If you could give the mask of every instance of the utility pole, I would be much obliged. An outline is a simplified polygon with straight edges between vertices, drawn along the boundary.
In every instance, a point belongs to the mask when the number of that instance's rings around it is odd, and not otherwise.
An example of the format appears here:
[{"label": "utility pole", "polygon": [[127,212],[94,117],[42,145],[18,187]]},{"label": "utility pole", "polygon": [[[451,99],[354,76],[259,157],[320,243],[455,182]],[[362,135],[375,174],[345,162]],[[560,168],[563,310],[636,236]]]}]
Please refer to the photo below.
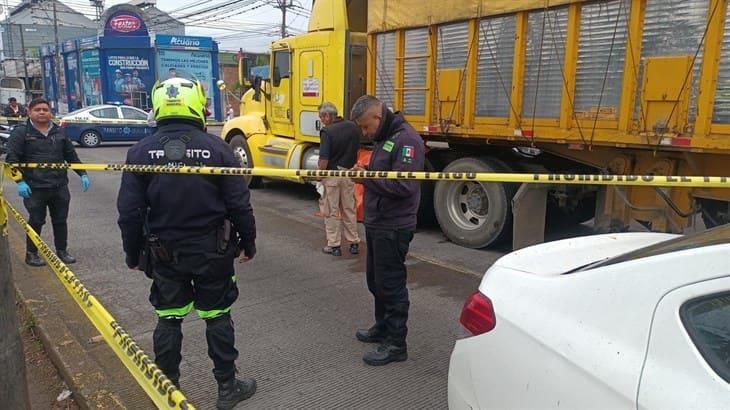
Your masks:
[{"label": "utility pole", "polygon": [[22,56],[24,71],[24,81],[26,93],[26,100],[28,96],[29,85],[28,78],[28,67],[26,55],[26,49],[24,41],[24,33],[25,29],[22,24],[19,24],[20,34],[20,40],[22,52]]},{"label": "utility pole", "polygon": [[91,5],[95,8],[96,21],[99,21],[104,10],[104,0],[90,0]]},{"label": "utility pole", "polygon": [[[5,409],[28,409],[29,405],[24,352],[20,334],[15,299],[15,288],[13,284],[7,226],[4,221],[0,221],[4,225],[0,225],[0,369],[0,401]],[[0,201],[0,207],[4,205]]]},{"label": "utility pole", "polygon": [[[3,54],[5,58],[12,58],[14,57],[12,37],[12,27],[10,23],[10,8],[8,2],[8,0],[4,0],[5,22],[5,29],[8,33],[3,33]],[[8,53],[8,47],[11,50]],[[7,44],[5,43],[7,40]]]},{"label": "utility pole", "polygon": [[280,32],[281,38],[287,37],[287,22],[286,18],[287,10],[288,9],[294,6],[292,0],[276,0],[276,8],[280,9],[282,13],[282,20]]},{"label": "utility pole", "polygon": [[[55,47],[54,58],[56,69],[56,84],[60,84],[61,72],[62,70],[60,58],[60,48],[58,30],[57,9],[56,4],[56,0],[51,0],[52,2],[53,19],[54,31],[54,43]],[[60,90],[56,90],[54,97],[56,99],[55,103],[57,112],[60,112],[60,101],[59,97],[61,93]]]}]

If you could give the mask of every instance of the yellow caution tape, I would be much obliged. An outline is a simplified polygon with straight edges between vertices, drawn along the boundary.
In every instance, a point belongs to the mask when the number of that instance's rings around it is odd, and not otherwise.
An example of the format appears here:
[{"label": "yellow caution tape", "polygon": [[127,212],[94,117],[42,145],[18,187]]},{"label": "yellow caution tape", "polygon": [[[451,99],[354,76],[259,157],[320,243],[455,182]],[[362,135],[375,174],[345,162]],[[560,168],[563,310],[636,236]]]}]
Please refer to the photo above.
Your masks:
[{"label": "yellow caution tape", "polygon": [[27,223],[18,211],[0,196],[0,207],[8,209],[28,235],[48,264],[56,274],[58,278],[105,340],[153,402],[160,409],[194,409],[183,394],[163,373],[133,339],[90,292],[85,287],[78,278],[56,255],[49,247]]},{"label": "yellow caution tape", "polygon": [[412,180],[493,182],[546,184],[591,185],[607,185],[690,188],[694,187],[711,188],[730,188],[730,177],[720,176],[678,176],[630,175],[568,174],[483,173],[463,172],[417,172],[395,171],[362,171],[336,170],[330,171],[259,168],[207,167],[113,164],[69,164],[61,163],[49,164],[29,163],[7,164],[18,168],[65,169],[95,171],[119,171],[141,173],[160,173],[212,175],[251,176],[282,178],[331,178]]}]

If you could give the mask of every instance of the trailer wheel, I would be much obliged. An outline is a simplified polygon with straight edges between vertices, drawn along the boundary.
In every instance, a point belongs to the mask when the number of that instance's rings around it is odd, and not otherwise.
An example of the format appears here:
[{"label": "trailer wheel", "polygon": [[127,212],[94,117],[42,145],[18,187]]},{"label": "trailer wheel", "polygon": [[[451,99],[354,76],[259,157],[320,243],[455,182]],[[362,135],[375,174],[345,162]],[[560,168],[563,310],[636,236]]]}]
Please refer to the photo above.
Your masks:
[{"label": "trailer wheel", "polygon": [[[240,162],[240,166],[244,168],[253,168],[254,166],[253,161],[249,147],[245,138],[242,134],[236,134],[231,138],[229,143],[233,150],[236,158]],[[248,182],[248,186],[253,189],[258,188],[262,185],[262,177],[245,177]]]},{"label": "trailer wheel", "polygon": [[[434,197],[435,214],[443,232],[454,243],[471,248],[482,248],[505,241],[512,235],[512,220],[511,201],[516,191],[516,184],[496,183],[484,183],[468,181],[451,182],[447,181],[438,181],[435,186]],[[463,158],[450,163],[443,172],[509,172],[508,166],[495,158]]]}]

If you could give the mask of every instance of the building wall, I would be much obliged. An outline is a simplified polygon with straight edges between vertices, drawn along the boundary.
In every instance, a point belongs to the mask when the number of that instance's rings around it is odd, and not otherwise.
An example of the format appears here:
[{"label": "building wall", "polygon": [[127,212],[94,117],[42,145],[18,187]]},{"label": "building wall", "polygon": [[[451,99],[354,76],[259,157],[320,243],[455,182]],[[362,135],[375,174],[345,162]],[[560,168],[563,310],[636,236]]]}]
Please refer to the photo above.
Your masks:
[{"label": "building wall", "polygon": [[[12,10],[10,18],[0,23],[3,29],[2,37],[5,56],[12,58],[22,58],[22,43],[26,49],[26,57],[36,58],[39,54],[40,45],[54,42],[54,26],[52,1],[42,1],[32,3],[23,3]],[[97,35],[98,23],[75,11],[61,2],[56,2],[56,13],[58,25],[58,33],[59,41]],[[23,38],[21,43],[21,29]]]},{"label": "building wall", "polygon": [[221,64],[220,69],[222,74],[221,77],[226,85],[224,112],[227,112],[227,106],[230,104],[233,108],[236,116],[240,115],[239,109],[240,101],[233,96],[241,97],[241,91],[236,88],[238,81],[238,74],[237,65]]},{"label": "building wall", "polygon": [[[54,31],[53,26],[11,24],[9,29],[7,24],[0,24],[3,29],[3,46],[6,58],[22,58],[22,49],[21,44],[24,43],[26,50],[26,57],[34,58],[38,58],[40,53],[40,46],[44,44],[53,43],[54,35]],[[97,28],[63,27],[58,27],[59,39],[62,42],[66,40],[84,37],[97,36]],[[23,31],[23,42],[21,42],[21,28]],[[6,37],[5,33],[12,33]]]}]

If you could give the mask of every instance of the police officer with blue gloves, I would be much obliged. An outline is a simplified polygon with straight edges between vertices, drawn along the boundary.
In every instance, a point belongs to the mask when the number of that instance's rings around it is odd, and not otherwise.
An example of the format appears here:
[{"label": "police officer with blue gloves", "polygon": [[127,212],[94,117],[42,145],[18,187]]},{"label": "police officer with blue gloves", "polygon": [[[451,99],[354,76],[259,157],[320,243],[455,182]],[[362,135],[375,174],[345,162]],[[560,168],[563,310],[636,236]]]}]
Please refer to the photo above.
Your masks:
[{"label": "police officer with blue gloves", "polygon": [[[250,260],[256,253],[255,241],[256,231],[249,191],[244,178],[232,176],[151,174],[124,172],[118,198],[119,223],[128,268],[143,270],[153,281],[150,300],[158,315],[158,322],[153,337],[155,363],[179,387],[182,338],[181,325],[184,317],[194,309],[205,322],[208,352],[214,366],[213,373],[218,385],[218,409],[230,409],[256,392],[255,379],[236,379],[235,361],[239,355],[234,345],[234,330],[230,310],[238,295],[234,267],[235,256],[243,251],[242,261]],[[179,73],[158,83],[152,88],[152,102],[158,129],[156,133],[145,138],[129,150],[126,163],[150,165],[240,167],[231,148],[219,138],[204,132],[206,96],[201,83],[192,76]]]},{"label": "police officer with blue gloves", "polygon": [[[29,213],[29,224],[39,235],[46,219],[46,209],[50,214],[53,228],[54,240],[57,256],[66,264],[76,263],[76,259],[67,251],[68,235],[67,221],[70,199],[67,170],[63,169],[56,170],[44,169],[21,169],[22,179],[16,181],[18,194],[22,197],[25,206]],[[72,143],[66,136],[63,129],[52,122],[52,116],[49,103],[45,99],[35,98],[29,105],[29,118],[27,122],[16,127],[12,132],[8,142],[6,163],[81,163]],[[46,263],[38,255],[36,246],[27,238],[25,263],[31,266],[42,266]],[[90,186],[90,181],[86,171],[75,171],[80,177],[83,191],[86,192]]]}]

